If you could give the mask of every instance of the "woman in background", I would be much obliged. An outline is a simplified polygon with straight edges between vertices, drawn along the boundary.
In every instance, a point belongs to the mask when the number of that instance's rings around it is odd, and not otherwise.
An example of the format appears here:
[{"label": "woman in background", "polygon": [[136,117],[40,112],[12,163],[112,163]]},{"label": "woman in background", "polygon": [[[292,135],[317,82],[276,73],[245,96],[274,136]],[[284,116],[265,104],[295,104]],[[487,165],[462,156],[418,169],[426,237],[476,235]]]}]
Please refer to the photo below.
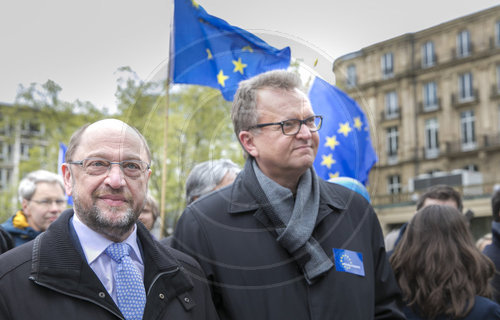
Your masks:
[{"label": "woman in background", "polygon": [[464,216],[455,208],[448,206],[431,205],[422,209],[412,218],[400,243],[395,250],[390,259],[397,280],[402,291],[403,297],[406,303],[405,312],[408,319],[500,319],[500,306],[491,300],[492,290],[488,283],[495,271],[495,267],[492,262],[477,249]]}]

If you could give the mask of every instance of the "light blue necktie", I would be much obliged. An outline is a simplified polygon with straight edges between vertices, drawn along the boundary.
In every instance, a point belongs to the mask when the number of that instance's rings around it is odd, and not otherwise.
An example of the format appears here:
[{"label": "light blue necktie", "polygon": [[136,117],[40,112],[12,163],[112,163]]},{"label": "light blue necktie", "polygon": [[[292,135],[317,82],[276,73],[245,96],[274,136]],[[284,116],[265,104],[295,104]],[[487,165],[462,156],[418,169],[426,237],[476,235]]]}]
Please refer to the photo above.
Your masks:
[{"label": "light blue necktie", "polygon": [[113,243],[106,248],[106,254],[112,258],[117,264],[117,273],[115,279],[115,283],[118,305],[119,308],[126,320],[142,320],[146,301],[145,290],[141,273],[135,265],[129,255],[131,248],[128,244],[122,243]]}]

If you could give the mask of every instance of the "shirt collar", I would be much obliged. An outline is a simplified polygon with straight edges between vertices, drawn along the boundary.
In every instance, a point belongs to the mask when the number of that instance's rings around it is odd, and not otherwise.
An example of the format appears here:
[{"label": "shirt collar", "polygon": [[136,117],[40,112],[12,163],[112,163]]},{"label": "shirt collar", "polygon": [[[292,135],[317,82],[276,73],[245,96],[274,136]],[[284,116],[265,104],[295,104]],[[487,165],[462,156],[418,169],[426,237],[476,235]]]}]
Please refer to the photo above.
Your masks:
[{"label": "shirt collar", "polygon": [[[90,264],[96,260],[113,241],[106,238],[102,235],[90,228],[81,221],[76,213],[73,216],[72,222],[87,260],[87,263]],[[133,255],[132,259],[138,261],[143,264],[142,256],[137,241],[137,228],[134,223],[134,229],[127,239],[122,242],[128,244],[133,248],[131,255]]]}]

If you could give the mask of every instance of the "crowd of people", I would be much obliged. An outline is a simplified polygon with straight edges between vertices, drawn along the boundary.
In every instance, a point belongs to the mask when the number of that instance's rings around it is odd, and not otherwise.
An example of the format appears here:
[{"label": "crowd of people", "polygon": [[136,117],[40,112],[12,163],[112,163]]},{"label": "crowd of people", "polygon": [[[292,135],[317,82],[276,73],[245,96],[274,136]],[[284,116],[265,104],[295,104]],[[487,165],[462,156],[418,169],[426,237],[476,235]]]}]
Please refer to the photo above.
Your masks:
[{"label": "crowd of people", "polygon": [[[34,171],[21,180],[18,190],[21,209],[0,226],[0,319],[374,319],[499,319],[500,265],[500,191],[492,196],[493,221],[490,244],[483,250],[474,242],[459,192],[448,186],[435,186],[420,196],[414,216],[396,232],[391,242],[384,235],[366,189],[349,181],[325,181],[318,177],[313,166],[319,143],[319,131],[325,118],[314,113],[297,74],[276,69],[241,82],[234,98],[231,117],[235,133],[245,155],[243,169],[228,159],[214,159],[194,165],[186,181],[186,206],[171,237],[160,239],[153,232],[159,216],[158,203],[147,189],[151,171],[151,152],[143,135],[131,125],[115,119],[105,119],[83,126],[71,136],[62,169],[62,176],[43,170]],[[73,207],[67,207],[67,196],[73,197]]]}]

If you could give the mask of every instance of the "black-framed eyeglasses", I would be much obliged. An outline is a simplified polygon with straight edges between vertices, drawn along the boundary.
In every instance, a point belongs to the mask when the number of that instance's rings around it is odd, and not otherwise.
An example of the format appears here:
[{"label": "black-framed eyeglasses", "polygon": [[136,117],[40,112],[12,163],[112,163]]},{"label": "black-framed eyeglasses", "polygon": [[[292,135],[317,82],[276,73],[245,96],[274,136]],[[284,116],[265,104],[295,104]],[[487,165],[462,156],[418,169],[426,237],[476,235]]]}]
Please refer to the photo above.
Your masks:
[{"label": "black-framed eyeglasses", "polygon": [[67,163],[70,164],[80,165],[88,175],[96,175],[94,176],[102,175],[108,173],[113,163],[119,165],[123,173],[127,176],[131,178],[137,178],[144,172],[150,168],[150,164],[140,160],[125,160],[118,162],[113,162],[105,159],[99,158],[88,158],[78,161],[72,161]]},{"label": "black-framed eyeglasses", "polygon": [[316,132],[321,128],[322,122],[323,117],[319,115],[314,115],[303,120],[297,119],[290,119],[279,122],[271,123],[265,123],[254,125],[247,130],[269,126],[276,125],[280,125],[284,135],[292,136],[297,134],[300,130],[303,124],[312,132]]}]

